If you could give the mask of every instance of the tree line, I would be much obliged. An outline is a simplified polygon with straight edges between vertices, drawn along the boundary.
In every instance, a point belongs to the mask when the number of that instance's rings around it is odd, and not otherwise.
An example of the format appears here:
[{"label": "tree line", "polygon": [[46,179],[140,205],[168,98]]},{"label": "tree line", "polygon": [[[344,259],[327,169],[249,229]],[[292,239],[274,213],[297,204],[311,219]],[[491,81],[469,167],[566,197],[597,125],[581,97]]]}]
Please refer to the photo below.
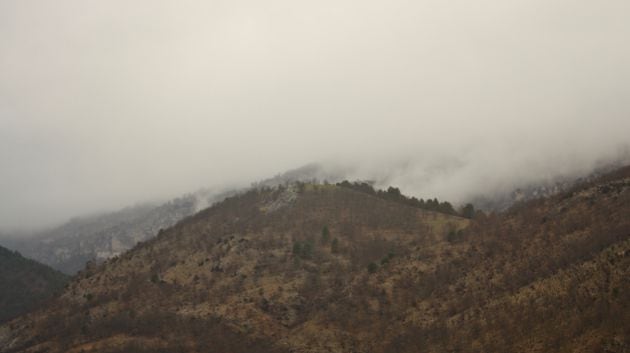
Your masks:
[{"label": "tree line", "polygon": [[458,211],[454,208],[452,204],[447,201],[440,202],[437,198],[423,200],[423,198],[409,197],[401,193],[400,189],[395,187],[390,187],[386,190],[376,189],[370,184],[366,182],[350,182],[345,180],[336,184],[337,186],[346,188],[365,193],[384,199],[405,204],[416,208],[469,218],[473,218],[476,212],[473,205],[469,203],[465,205]]}]

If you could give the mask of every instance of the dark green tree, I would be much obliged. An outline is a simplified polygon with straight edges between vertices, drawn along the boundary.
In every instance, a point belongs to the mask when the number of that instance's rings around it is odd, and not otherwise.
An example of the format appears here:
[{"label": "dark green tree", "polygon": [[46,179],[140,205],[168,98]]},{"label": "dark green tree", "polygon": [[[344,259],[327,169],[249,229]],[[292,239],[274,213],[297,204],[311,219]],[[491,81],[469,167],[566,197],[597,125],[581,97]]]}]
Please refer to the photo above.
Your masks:
[{"label": "dark green tree", "polygon": [[381,266],[383,266],[387,264],[395,255],[394,253],[390,251],[387,256],[383,257],[381,260]]},{"label": "dark green tree", "polygon": [[308,241],[304,243],[302,247],[302,257],[307,259],[312,257],[314,251],[314,247],[312,242],[310,241]]},{"label": "dark green tree", "polygon": [[332,240],[331,247],[331,252],[334,253],[338,253],[339,251],[339,243],[337,238],[335,238]]},{"label": "dark green tree", "polygon": [[321,239],[322,244],[327,244],[330,240],[330,234],[329,230],[327,226],[324,226],[322,230]]},{"label": "dark green tree", "polygon": [[475,210],[473,205],[470,203],[469,203],[462,207],[461,212],[460,212],[463,217],[471,219],[474,218],[475,214]]},{"label": "dark green tree", "polygon": [[401,194],[400,189],[396,188],[397,187],[392,187],[390,186],[387,190],[387,194],[388,194],[396,198],[400,198],[401,196]]},{"label": "dark green tree", "polygon": [[378,269],[378,265],[374,262],[370,262],[367,267],[368,273],[372,274],[376,272]]},{"label": "dark green tree", "polygon": [[294,255],[299,257],[300,256],[302,255],[302,245],[300,242],[296,241],[293,245],[293,250],[292,250]]}]

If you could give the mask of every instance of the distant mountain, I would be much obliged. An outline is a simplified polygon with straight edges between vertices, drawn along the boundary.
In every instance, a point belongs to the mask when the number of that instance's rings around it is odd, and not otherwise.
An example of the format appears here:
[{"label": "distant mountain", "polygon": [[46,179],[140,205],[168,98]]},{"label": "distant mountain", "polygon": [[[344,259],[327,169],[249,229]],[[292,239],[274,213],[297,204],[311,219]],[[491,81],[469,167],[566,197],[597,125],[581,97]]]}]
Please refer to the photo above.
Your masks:
[{"label": "distant mountain", "polygon": [[85,267],[86,261],[101,261],[120,254],[129,249],[139,242],[144,241],[156,235],[160,229],[167,228],[184,218],[228,195],[220,192],[216,193],[204,190],[169,201],[160,205],[147,204],[126,208],[116,212],[82,218],[74,219],[57,228],[27,237],[17,237],[0,239],[5,246],[16,249],[28,257],[39,261],[67,274],[73,274]]},{"label": "distant mountain", "polygon": [[17,316],[28,312],[60,292],[63,287],[70,278],[44,265],[23,257],[17,252],[12,251],[0,246],[0,323],[4,322]]},{"label": "distant mountain", "polygon": [[373,192],[363,183],[316,184],[298,183],[272,188],[256,188],[231,197],[184,220],[120,256],[83,270],[53,304],[0,328],[0,352],[192,352],[339,352],[385,353],[390,352],[628,352],[630,348],[630,217],[630,166],[549,197],[519,203],[505,211],[470,219],[424,209],[396,192]]}]

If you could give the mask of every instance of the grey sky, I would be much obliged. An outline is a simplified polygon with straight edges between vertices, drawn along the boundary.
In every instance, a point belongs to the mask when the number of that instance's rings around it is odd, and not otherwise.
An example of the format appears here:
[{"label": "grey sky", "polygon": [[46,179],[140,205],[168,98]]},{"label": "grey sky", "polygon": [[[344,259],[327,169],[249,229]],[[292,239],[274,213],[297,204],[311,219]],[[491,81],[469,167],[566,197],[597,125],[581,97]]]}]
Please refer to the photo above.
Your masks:
[{"label": "grey sky", "polygon": [[247,183],[314,161],[354,166],[357,176],[386,178],[411,193],[460,201],[473,193],[522,182],[588,170],[595,162],[621,154],[630,140],[630,3],[626,0],[531,0],[245,1],[53,1],[9,0],[0,2],[0,228],[33,227],[50,224],[78,214],[120,207],[143,200],[170,197],[205,186]]}]

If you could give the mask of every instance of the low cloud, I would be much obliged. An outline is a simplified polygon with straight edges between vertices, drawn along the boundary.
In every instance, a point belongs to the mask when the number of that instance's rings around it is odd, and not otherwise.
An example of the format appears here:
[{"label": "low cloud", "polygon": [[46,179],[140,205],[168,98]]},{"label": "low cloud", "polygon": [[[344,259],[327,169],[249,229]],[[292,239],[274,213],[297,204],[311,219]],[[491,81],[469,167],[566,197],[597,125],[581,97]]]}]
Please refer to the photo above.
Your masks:
[{"label": "low cloud", "polygon": [[310,162],[342,167],[346,175],[400,186],[406,193],[458,201],[533,181],[587,172],[600,164],[626,156],[630,126],[630,58],[628,14],[630,3],[620,0],[602,2],[561,0],[551,3],[543,0],[425,1],[217,1],[209,2],[123,1],[91,2],[72,0],[49,2],[28,0],[0,3],[0,229],[35,228],[57,223],[76,215],[121,207],[141,201],[168,198],[206,186],[241,186]]}]

